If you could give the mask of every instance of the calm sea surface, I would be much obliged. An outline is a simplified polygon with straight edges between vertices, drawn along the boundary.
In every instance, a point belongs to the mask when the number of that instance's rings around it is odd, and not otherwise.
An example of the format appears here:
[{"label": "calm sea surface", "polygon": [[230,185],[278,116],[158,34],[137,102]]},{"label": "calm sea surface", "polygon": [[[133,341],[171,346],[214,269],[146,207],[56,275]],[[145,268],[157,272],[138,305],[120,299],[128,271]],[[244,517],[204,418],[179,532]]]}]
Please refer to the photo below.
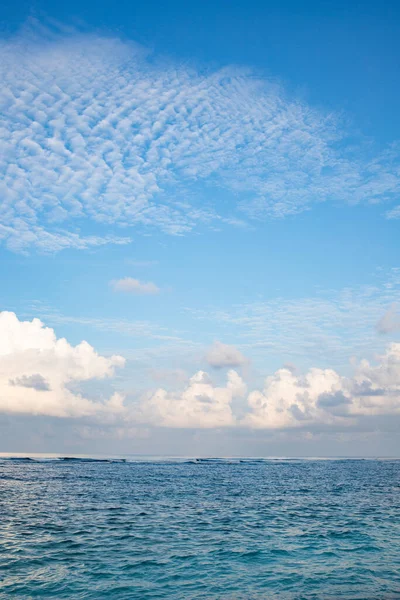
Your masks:
[{"label": "calm sea surface", "polygon": [[400,460],[270,460],[266,459],[222,460],[133,460],[109,462],[81,460],[18,460],[0,458],[0,598],[24,599],[32,598],[71,599],[262,599],[331,599],[346,598],[367,600],[400,598]]}]

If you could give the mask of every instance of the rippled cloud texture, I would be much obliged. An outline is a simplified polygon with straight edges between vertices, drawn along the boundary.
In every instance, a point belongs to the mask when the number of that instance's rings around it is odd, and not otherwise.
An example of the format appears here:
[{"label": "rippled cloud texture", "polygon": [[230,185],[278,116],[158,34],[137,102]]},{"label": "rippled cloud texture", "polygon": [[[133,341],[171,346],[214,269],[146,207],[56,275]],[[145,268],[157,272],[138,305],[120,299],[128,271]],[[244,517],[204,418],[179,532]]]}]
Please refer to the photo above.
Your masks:
[{"label": "rippled cloud texture", "polygon": [[[0,166],[5,175],[1,184],[0,237],[11,250],[22,251],[35,247],[43,251],[56,251],[69,247],[82,249],[106,243],[129,243],[126,227],[155,227],[169,234],[182,234],[201,224],[211,225],[220,222],[237,223],[244,219],[266,216],[281,217],[303,211],[315,203],[329,200],[349,202],[388,202],[396,199],[400,189],[399,154],[395,147],[377,155],[355,143],[335,116],[316,110],[299,100],[290,99],[281,88],[252,73],[232,67],[212,72],[154,59],[142,48],[115,38],[89,34],[56,34],[42,31],[29,30],[0,44],[1,108],[1,135],[5,145]],[[210,201],[199,203],[190,200],[190,186],[195,182],[234,191],[237,201],[224,211]],[[398,216],[398,208],[391,206],[390,218]]]}]

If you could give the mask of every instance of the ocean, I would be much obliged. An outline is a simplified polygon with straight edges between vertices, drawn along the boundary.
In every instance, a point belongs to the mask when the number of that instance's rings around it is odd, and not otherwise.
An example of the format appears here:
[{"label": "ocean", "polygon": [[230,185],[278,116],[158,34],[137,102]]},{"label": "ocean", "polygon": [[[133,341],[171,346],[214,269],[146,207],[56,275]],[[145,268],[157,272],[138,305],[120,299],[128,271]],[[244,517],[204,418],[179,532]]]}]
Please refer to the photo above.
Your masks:
[{"label": "ocean", "polygon": [[205,599],[277,599],[281,600],[344,599],[374,600],[400,598],[400,460],[308,459],[103,459],[41,456],[29,460],[4,455],[0,460],[0,598],[24,600],[31,599]]}]

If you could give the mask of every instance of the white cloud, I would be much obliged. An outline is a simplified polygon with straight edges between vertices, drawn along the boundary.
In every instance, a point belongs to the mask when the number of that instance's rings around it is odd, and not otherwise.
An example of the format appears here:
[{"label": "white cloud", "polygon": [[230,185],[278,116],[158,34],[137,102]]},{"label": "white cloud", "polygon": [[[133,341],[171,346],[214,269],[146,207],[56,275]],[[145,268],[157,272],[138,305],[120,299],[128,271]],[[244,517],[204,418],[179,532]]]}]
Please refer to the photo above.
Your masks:
[{"label": "white cloud", "polygon": [[234,426],[236,421],[232,411],[232,399],[245,395],[246,387],[243,381],[235,371],[231,370],[227,375],[227,384],[223,387],[215,387],[205,372],[200,371],[191,378],[186,388],[180,393],[171,393],[161,388],[154,393],[147,396],[142,402],[139,408],[139,418],[144,422],[163,427],[182,428],[213,428]]},{"label": "white cloud", "polygon": [[207,351],[205,358],[207,362],[210,366],[215,368],[238,367],[243,365],[248,362],[244,355],[234,346],[223,343],[219,341],[215,341],[211,347]]},{"label": "white cloud", "polygon": [[267,378],[263,390],[251,392],[248,398],[248,404],[251,410],[244,420],[244,425],[256,428],[277,429],[304,425],[316,421],[334,421],[333,416],[328,412],[326,413],[318,407],[318,399],[325,394],[334,394],[341,390],[341,379],[334,370],[311,369],[304,377],[296,375],[290,369],[279,369],[275,374]]},{"label": "white cloud", "polygon": [[[250,391],[246,402],[247,385],[235,370],[228,371],[226,383],[216,386],[204,371],[197,372],[184,387],[183,391],[171,391],[161,388],[143,395],[140,401],[125,406],[123,397],[116,392],[107,399],[92,400],[76,390],[81,382],[112,377],[116,368],[125,366],[122,356],[101,357],[86,341],[72,347],[65,339],[57,339],[53,330],[44,326],[40,320],[20,321],[13,312],[1,312],[0,317],[0,413],[43,415],[59,417],[90,418],[94,421],[111,421],[115,427],[128,428],[144,425],[169,428],[204,428],[237,427],[255,429],[305,429],[323,427],[356,429],[361,419],[400,415],[400,343],[392,343],[373,361],[363,360],[356,364],[352,376],[343,376],[333,369],[310,368],[304,375],[290,367],[279,369],[267,378],[262,388]],[[184,372],[176,372],[169,383],[176,388],[184,377]]]},{"label": "white cloud", "polygon": [[267,216],[280,217],[306,209],[312,203],[330,200],[349,202],[384,202],[396,197],[400,189],[399,158],[396,147],[376,157],[347,140],[347,132],[334,116],[320,112],[297,100],[290,100],[281,88],[249,72],[235,68],[207,72],[148,58],[145,51],[132,44],[101,36],[47,32],[42,27],[41,33],[25,34],[1,42],[0,49],[2,161],[0,167],[4,175],[1,186],[0,236],[11,249],[20,250],[32,246],[54,251],[67,247],[83,248],[105,242],[126,243],[116,236],[81,236],[75,226],[94,222],[107,230],[115,226],[157,227],[170,234],[184,233],[200,223],[241,221],[232,205],[226,215],[204,202],[202,206],[184,201],[188,187],[199,181],[234,191],[243,214],[256,218]]},{"label": "white cloud", "polygon": [[389,345],[385,353],[378,357],[378,363],[374,366],[364,359],[357,367],[352,378],[347,378],[330,369],[310,369],[304,376],[295,374],[291,369],[281,369],[266,379],[263,390],[250,392],[248,399],[250,411],[245,417],[242,424],[253,428],[277,429],[326,424],[354,425],[358,417],[364,417],[384,415],[400,415],[400,343],[394,343]]},{"label": "white cloud", "polygon": [[400,415],[400,344],[393,343],[389,345],[385,353],[378,357],[375,365],[363,360],[356,366],[352,377],[344,377],[332,369],[311,368],[304,375],[291,368],[282,368],[266,378],[263,389],[251,391],[247,398],[247,410],[242,418],[237,417],[235,405],[231,404],[235,398],[241,399],[245,397],[247,386],[235,370],[229,370],[226,383],[222,388],[214,386],[206,372],[200,371],[193,376],[182,392],[169,392],[162,388],[144,397],[131,413],[130,420],[168,428],[203,428],[236,427],[255,429],[284,430],[293,428],[304,429],[323,427],[343,428],[355,430],[361,418],[394,415]]},{"label": "white cloud", "polygon": [[72,347],[65,338],[57,339],[54,330],[44,326],[40,320],[20,321],[13,312],[0,312],[0,412],[65,417],[77,417],[119,414],[123,411],[123,399],[117,392],[108,400],[103,402],[90,400],[78,393],[70,391],[69,385],[93,379],[101,379],[112,376],[116,368],[124,366],[124,360],[121,356],[101,357],[88,343],[84,342]]},{"label": "white cloud", "polygon": [[128,292],[133,294],[142,295],[157,295],[160,291],[159,287],[155,284],[151,282],[142,282],[136,279],[130,277],[126,277],[121,279],[112,281],[111,285],[115,291],[120,292]]}]

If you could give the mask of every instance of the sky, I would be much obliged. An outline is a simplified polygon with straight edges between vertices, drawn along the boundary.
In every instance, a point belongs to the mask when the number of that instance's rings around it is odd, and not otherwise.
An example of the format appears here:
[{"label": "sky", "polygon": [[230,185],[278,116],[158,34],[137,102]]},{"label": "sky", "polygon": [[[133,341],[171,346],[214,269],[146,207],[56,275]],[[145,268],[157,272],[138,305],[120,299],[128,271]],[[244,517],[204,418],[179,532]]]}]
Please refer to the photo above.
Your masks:
[{"label": "sky", "polygon": [[400,8],[395,1],[348,2],[316,0],[295,1],[113,2],[4,1],[0,9],[0,140],[0,451],[205,456],[398,456],[400,452],[400,117]]}]

